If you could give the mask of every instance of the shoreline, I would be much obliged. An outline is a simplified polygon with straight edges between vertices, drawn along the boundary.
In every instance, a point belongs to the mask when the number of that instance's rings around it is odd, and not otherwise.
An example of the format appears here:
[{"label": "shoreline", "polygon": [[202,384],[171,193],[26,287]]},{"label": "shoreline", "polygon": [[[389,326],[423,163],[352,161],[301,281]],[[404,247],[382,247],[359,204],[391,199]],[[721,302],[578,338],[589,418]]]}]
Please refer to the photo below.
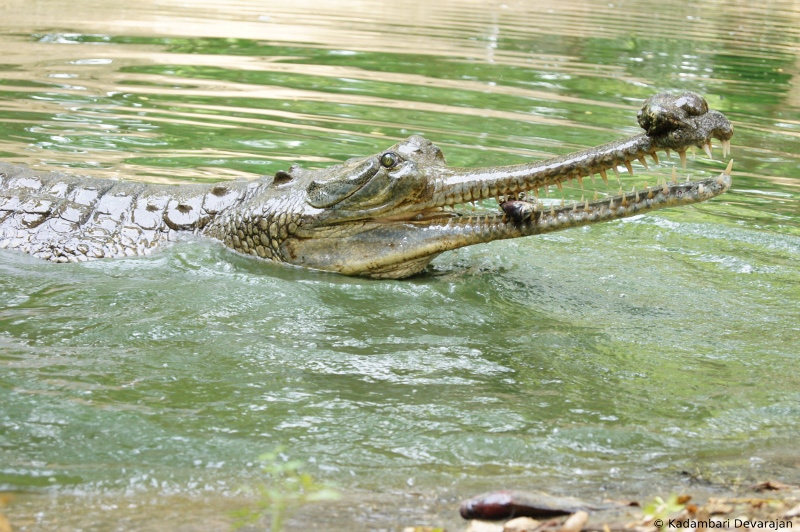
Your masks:
[{"label": "shoreline", "polygon": [[[655,490],[632,500],[616,501],[627,505],[612,510],[588,513],[584,522],[575,519],[566,527],[571,515],[542,519],[518,518],[492,522],[462,519],[458,514],[462,498],[454,493],[364,492],[353,490],[341,501],[308,504],[298,508],[287,523],[285,530],[323,529],[333,531],[384,530],[402,532],[595,532],[657,532],[656,519],[664,519],[662,530],[800,530],[800,487],[769,481],[746,487],[688,487],[673,497]],[[31,532],[51,530],[105,530],[123,527],[129,531],[231,531],[234,520],[230,513],[253,500],[242,497],[228,497],[210,492],[205,496],[143,494],[136,497],[110,493],[75,495],[16,493],[0,493],[0,512],[9,522],[5,529],[0,517],[0,532]],[[265,516],[256,526],[241,527],[240,532],[265,531],[268,520]],[[664,508],[654,503],[660,495]],[[646,517],[645,510],[654,511],[654,515]]]}]

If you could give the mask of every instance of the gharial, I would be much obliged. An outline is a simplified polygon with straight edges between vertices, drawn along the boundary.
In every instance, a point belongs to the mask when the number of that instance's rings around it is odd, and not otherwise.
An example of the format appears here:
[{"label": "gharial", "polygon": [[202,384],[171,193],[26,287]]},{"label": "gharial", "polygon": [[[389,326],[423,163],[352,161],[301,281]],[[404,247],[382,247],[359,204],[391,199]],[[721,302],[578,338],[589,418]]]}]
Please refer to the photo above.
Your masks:
[{"label": "gharial", "polygon": [[[379,154],[350,160],[324,169],[310,170],[296,166],[253,181],[236,181],[207,185],[160,185],[41,172],[22,166],[0,163],[0,248],[19,250],[50,261],[69,262],[147,254],[184,231],[217,239],[233,250],[259,258],[320,270],[380,278],[403,278],[420,272],[440,253],[465,246],[501,239],[521,237],[621,218],[657,209],[705,201],[731,188],[731,165],[718,176],[698,181],[666,182],[639,190],[559,206],[542,204],[538,199],[539,189],[576,180],[583,186],[583,178],[597,173],[606,181],[606,171],[638,160],[645,165],[646,154],[658,162],[656,151],[677,151],[685,165],[686,149],[697,146],[710,155],[712,138],[720,140],[724,157],[729,153],[733,127],[722,113],[710,109],[702,96],[688,92],[676,95],[658,94],[646,100],[637,117],[644,134],[546,160],[504,167],[449,168],[440,149],[421,136],[412,136]],[[500,208],[471,210],[465,204],[496,197]]]}]

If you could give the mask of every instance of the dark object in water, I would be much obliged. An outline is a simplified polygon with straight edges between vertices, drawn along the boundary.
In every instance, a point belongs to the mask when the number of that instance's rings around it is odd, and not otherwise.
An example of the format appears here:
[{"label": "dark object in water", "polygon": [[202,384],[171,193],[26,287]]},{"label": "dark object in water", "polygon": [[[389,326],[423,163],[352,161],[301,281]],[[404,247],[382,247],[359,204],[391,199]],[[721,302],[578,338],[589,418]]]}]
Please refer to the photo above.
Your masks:
[{"label": "dark object in water", "polygon": [[509,490],[488,493],[471,498],[461,503],[460,514],[464,519],[501,520],[516,517],[548,518],[572,514],[581,511],[591,512],[618,508],[619,504],[611,503],[593,505],[572,497],[559,497],[540,493]]}]

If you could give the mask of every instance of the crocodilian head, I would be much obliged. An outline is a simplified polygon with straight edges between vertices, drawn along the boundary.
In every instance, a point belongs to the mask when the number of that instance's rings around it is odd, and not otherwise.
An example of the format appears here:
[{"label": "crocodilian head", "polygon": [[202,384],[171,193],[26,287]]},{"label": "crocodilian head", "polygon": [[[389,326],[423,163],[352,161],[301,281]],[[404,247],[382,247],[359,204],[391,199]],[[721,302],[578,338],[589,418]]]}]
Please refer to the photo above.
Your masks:
[{"label": "crocodilian head", "polygon": [[[583,177],[598,175],[606,182],[606,171],[621,166],[631,171],[634,160],[646,166],[644,155],[658,161],[656,151],[676,151],[684,162],[686,149],[696,146],[710,153],[712,137],[719,140],[726,156],[734,129],[722,114],[709,109],[702,98],[692,92],[674,96],[660,94],[646,101],[639,116],[659,125],[651,132],[560,157],[522,165],[478,168],[448,168],[440,149],[421,136],[413,136],[375,155],[316,171],[292,168],[292,188],[301,187],[302,204],[295,228],[280,244],[279,253],[283,261],[315,269],[380,278],[402,278],[421,272],[433,258],[444,251],[493,240],[526,236],[629,216],[659,208],[700,202],[722,193],[731,186],[730,168],[716,177],[693,182],[668,182],[625,193],[613,194],[563,205],[543,205],[538,199],[540,189],[576,180],[583,189]],[[497,198],[498,208],[477,210],[468,203],[489,198]]]}]

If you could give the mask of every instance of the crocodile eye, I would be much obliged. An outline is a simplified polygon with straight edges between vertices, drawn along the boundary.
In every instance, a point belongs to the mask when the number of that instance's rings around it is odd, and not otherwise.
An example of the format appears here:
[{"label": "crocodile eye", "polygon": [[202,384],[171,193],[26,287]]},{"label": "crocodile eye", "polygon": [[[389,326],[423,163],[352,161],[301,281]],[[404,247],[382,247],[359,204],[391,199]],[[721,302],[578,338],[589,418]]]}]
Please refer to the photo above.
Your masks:
[{"label": "crocodile eye", "polygon": [[380,162],[383,167],[390,169],[397,165],[399,158],[397,154],[393,152],[385,152],[380,158]]}]

